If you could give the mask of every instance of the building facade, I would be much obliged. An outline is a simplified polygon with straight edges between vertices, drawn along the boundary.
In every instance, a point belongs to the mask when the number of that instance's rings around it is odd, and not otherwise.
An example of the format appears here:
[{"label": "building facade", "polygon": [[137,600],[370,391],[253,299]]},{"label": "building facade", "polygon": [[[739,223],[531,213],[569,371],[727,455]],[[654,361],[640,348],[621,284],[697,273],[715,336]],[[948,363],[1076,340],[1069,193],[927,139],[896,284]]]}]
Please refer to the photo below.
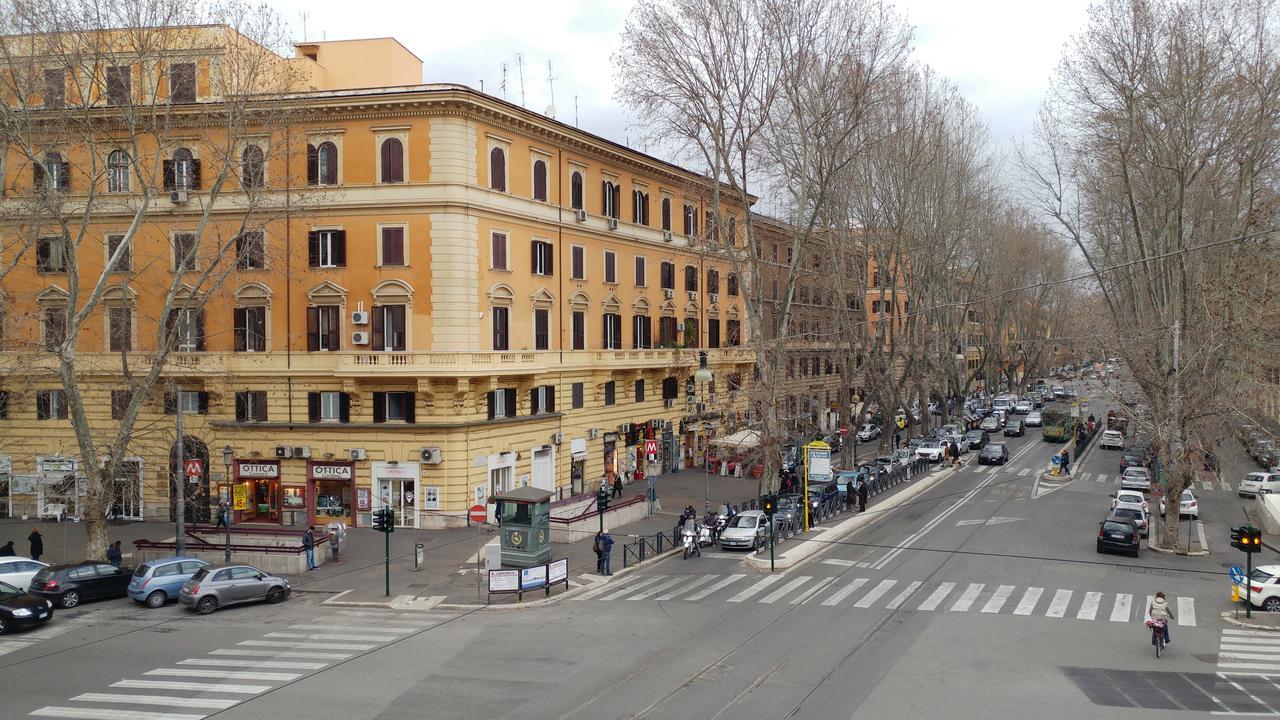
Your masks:
[{"label": "building facade", "polygon": [[[181,412],[186,459],[200,460],[186,486],[189,518],[206,521],[222,496],[235,505],[235,521],[295,525],[336,522],[367,526],[372,511],[390,506],[403,526],[434,527],[465,523],[466,509],[502,491],[530,484],[562,497],[594,490],[602,480],[639,478],[697,463],[711,435],[725,431],[753,375],[739,281],[706,240],[713,216],[708,179],[465,86],[421,84],[421,62],[393,40],[301,44],[283,66],[303,68],[302,85],[287,98],[299,111],[292,126],[246,128],[228,170],[195,132],[176,133],[126,161],[163,167],[165,189],[122,255],[116,254],[130,216],[100,203],[90,215],[83,241],[72,243],[46,228],[29,229],[35,244],[3,281],[5,366],[0,479],[10,515],[38,505],[50,479],[77,475],[80,455],[48,354],[74,301],[62,257],[73,252],[82,274],[115,264],[101,308],[74,348],[87,371],[78,380],[97,427],[109,427],[129,398],[120,358],[142,365],[164,336],[177,343],[141,413],[115,493],[112,513],[137,520],[173,517],[174,480],[188,464],[177,462],[174,425]],[[124,203],[137,194],[110,172],[117,148],[107,141],[91,146],[58,148],[51,163],[10,158],[5,203],[20,203],[53,175],[66,202],[83,201],[89,189]],[[195,80],[180,102],[217,104],[216,58],[190,58],[190,49],[169,63],[168,76]],[[235,255],[235,267],[215,288],[198,284],[205,254],[183,251],[197,227],[223,234],[222,255]],[[246,228],[217,212],[256,193],[273,209],[258,227]],[[704,351],[720,389],[695,387],[692,377]],[[165,311],[156,300],[177,276],[184,305]],[[230,30],[207,43],[213,55]],[[210,183],[215,174],[223,189],[215,201]],[[716,395],[714,418],[704,400]],[[728,231],[714,241],[738,242]]]}]

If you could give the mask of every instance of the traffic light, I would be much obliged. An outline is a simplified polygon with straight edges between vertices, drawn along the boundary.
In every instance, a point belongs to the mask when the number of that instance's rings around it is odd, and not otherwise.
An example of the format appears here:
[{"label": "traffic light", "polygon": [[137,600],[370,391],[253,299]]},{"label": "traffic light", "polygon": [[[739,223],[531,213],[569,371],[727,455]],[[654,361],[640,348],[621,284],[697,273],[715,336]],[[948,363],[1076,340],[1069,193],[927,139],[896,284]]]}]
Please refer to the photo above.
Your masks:
[{"label": "traffic light", "polygon": [[382,508],[374,511],[372,515],[373,525],[373,529],[380,532],[385,532],[385,522]]},{"label": "traffic light", "polygon": [[1246,550],[1243,540],[1246,528],[1242,526],[1231,527],[1231,547],[1242,550]]},{"label": "traffic light", "polygon": [[374,511],[373,516],[373,528],[377,531],[386,533],[390,533],[394,531],[394,511],[388,508]]},{"label": "traffic light", "polygon": [[1261,551],[1262,543],[1262,530],[1251,525],[1231,527],[1231,546],[1247,553],[1256,553]]},{"label": "traffic light", "polygon": [[610,502],[610,493],[603,487],[601,487],[598,492],[597,497],[597,504],[598,510],[602,513],[606,511]]},{"label": "traffic light", "polygon": [[776,510],[776,498],[771,494],[767,494],[761,497],[760,506],[765,516],[771,518],[774,514]]}]

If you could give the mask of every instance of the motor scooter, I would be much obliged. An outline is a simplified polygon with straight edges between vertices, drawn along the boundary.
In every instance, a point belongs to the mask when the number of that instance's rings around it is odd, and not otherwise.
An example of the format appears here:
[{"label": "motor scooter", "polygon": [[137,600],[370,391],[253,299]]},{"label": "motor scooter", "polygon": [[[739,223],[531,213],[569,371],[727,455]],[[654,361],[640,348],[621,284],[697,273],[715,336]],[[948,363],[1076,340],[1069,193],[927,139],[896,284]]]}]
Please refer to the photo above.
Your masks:
[{"label": "motor scooter", "polygon": [[683,558],[686,559],[692,554],[696,554],[700,556],[700,545],[696,537],[697,531],[687,525],[682,528]]}]

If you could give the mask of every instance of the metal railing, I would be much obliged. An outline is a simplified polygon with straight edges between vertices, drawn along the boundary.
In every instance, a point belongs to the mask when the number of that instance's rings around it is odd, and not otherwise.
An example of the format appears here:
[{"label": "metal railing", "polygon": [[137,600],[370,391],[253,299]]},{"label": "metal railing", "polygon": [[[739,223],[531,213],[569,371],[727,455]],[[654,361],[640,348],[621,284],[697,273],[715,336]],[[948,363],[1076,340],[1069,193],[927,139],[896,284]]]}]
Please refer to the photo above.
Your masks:
[{"label": "metal railing", "polygon": [[667,531],[662,531],[649,535],[636,536],[636,540],[623,545],[623,568],[628,567],[632,564],[638,564],[661,555],[668,550],[672,550],[681,546],[680,529],[674,529]]}]

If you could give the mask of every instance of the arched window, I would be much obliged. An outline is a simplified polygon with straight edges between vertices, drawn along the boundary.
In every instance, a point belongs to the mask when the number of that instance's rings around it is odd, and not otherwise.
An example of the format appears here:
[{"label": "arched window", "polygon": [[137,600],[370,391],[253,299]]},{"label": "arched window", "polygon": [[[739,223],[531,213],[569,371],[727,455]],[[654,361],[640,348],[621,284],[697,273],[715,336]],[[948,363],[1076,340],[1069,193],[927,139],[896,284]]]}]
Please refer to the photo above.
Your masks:
[{"label": "arched window", "polygon": [[661,213],[662,229],[666,231],[671,231],[671,202],[670,198],[663,198],[661,205]]},{"label": "arched window", "polygon": [[539,159],[534,162],[533,167],[533,199],[543,201],[547,201],[547,163],[543,160]]},{"label": "arched window", "polygon": [[34,179],[36,187],[46,190],[64,190],[69,189],[69,165],[60,153],[55,151],[50,151],[45,154],[42,162],[34,166]]},{"label": "arched window", "polygon": [[506,157],[504,149],[500,147],[495,147],[490,150],[489,162],[490,188],[505,192],[507,188],[506,179]]},{"label": "arched window", "polygon": [[403,146],[399,138],[387,138],[381,144],[381,183],[397,183],[404,182],[404,169]]},{"label": "arched window", "polygon": [[698,290],[698,272],[696,266],[688,265],[685,269],[685,286],[686,291],[694,292]]},{"label": "arched window", "polygon": [[107,163],[108,177],[108,192],[128,192],[130,188],[130,158],[126,150],[118,149],[109,154]]},{"label": "arched window", "polygon": [[262,188],[265,183],[265,160],[264,153],[261,147],[257,145],[247,145],[242,152],[242,183],[245,188]]},{"label": "arched window", "polygon": [[584,208],[584,198],[583,177],[580,172],[574,171],[571,175],[571,205],[572,209],[580,210]]},{"label": "arched window", "polygon": [[727,292],[729,296],[736,296],[739,294],[738,281],[736,274],[730,273],[727,277]]},{"label": "arched window", "polygon": [[308,185],[336,185],[338,172],[337,167],[337,148],[333,142],[326,141],[317,146],[308,144],[307,151],[307,179]]},{"label": "arched window", "polygon": [[719,271],[712,269],[707,269],[707,293],[719,293]]},{"label": "arched window", "polygon": [[175,190],[192,190],[199,189],[200,183],[200,172],[199,161],[195,159],[193,154],[188,148],[180,148],[174,152],[172,160],[166,162],[165,175],[166,189]]}]

